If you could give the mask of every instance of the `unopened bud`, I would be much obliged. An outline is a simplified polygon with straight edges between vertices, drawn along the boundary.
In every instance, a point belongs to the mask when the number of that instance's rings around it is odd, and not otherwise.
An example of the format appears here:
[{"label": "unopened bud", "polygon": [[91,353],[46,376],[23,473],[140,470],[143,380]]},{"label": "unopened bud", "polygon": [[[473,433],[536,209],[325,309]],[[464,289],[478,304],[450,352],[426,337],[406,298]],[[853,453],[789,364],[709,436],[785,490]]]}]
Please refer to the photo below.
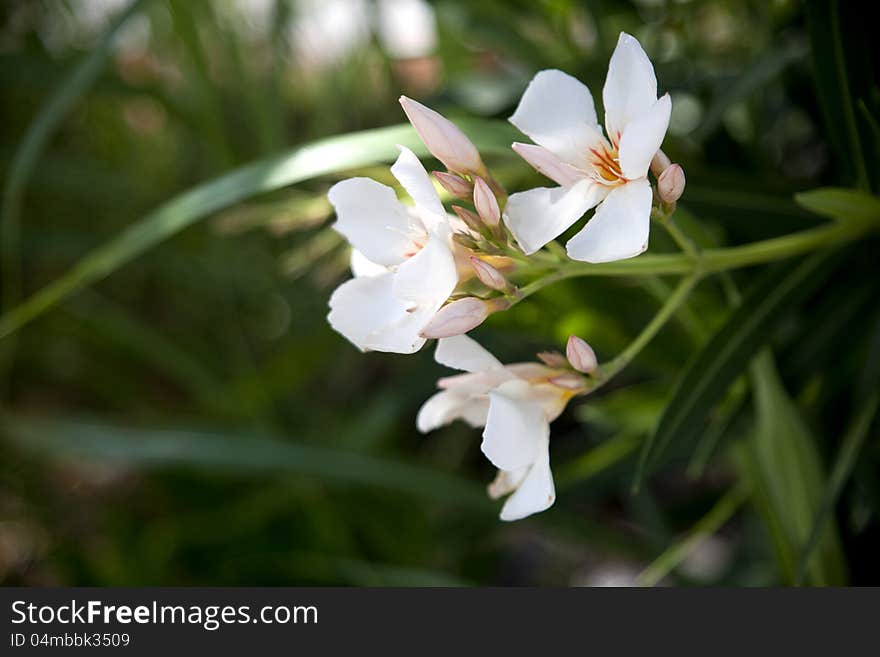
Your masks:
[{"label": "unopened bud", "polygon": [[474,250],[478,248],[476,240],[471,236],[467,234],[459,232],[455,232],[452,236],[452,240],[459,245],[470,250]]},{"label": "unopened bud", "polygon": [[444,338],[456,336],[466,333],[482,323],[490,313],[489,305],[484,301],[475,297],[467,297],[452,302],[442,307],[422,330],[420,336],[427,338]]},{"label": "unopened bud", "polygon": [[481,173],[485,169],[477,149],[458,127],[437,112],[405,96],[401,96],[399,101],[410,122],[429,151],[451,171],[461,173]]},{"label": "unopened bud", "polygon": [[472,197],[473,191],[473,187],[471,183],[457,175],[445,172],[438,171],[434,171],[433,174],[441,186],[454,197],[463,200],[468,200]]},{"label": "unopened bud", "polygon": [[662,173],[671,165],[671,161],[667,155],[661,150],[659,148],[653,157],[650,164],[650,170],[656,178],[659,178]]},{"label": "unopened bud", "polygon": [[563,374],[553,377],[548,380],[553,385],[569,390],[580,390],[586,387],[586,380],[581,376],[574,374]]},{"label": "unopened bud", "polygon": [[478,279],[489,288],[500,291],[505,291],[511,286],[507,280],[496,268],[486,262],[475,256],[470,256],[470,261]]},{"label": "unopened bud", "polygon": [[460,206],[453,205],[451,208],[456,214],[465,224],[468,228],[477,233],[480,233],[484,231],[484,227],[478,215],[472,211]]},{"label": "unopened bud", "polygon": [[680,198],[685,188],[686,181],[684,172],[681,166],[677,164],[672,164],[664,170],[657,180],[658,193],[662,201],[668,204],[673,204]]},{"label": "unopened bud", "polygon": [[552,368],[563,368],[567,366],[567,361],[564,355],[555,351],[550,352],[540,352],[536,354],[537,358],[541,360],[546,365]]},{"label": "unopened bud", "polygon": [[498,202],[494,194],[488,184],[481,177],[474,177],[474,204],[479,216],[486,225],[493,228],[499,225],[501,214]]},{"label": "unopened bud", "polygon": [[585,340],[573,335],[569,337],[566,347],[566,356],[569,363],[575,370],[585,373],[590,373],[596,370],[598,365],[596,356],[593,350]]}]

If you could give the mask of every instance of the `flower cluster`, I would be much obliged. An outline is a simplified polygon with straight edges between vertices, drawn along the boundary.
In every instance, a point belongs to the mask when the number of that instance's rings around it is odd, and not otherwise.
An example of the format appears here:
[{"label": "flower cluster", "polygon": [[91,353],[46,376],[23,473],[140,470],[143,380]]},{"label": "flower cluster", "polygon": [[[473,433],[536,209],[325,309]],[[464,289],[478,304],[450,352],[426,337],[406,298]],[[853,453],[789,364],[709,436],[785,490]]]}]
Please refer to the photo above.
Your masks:
[{"label": "flower cluster", "polygon": [[[516,520],[548,508],[556,500],[549,460],[549,426],[572,397],[590,392],[600,369],[592,349],[580,337],[570,337],[565,354],[539,353],[540,362],[504,365],[466,334],[491,314],[511,307],[526,296],[522,285],[557,255],[541,250],[593,208],[596,212],[566,246],[570,259],[599,264],[636,256],[647,249],[652,208],[670,212],[684,188],[684,172],[659,150],[670,119],[671,101],[668,94],[658,98],[654,68],[635,37],[622,33],[611,59],[603,94],[605,129],[600,126],[591,93],[585,85],[559,70],[541,71],[532,79],[510,121],[535,143],[513,143],[512,150],[559,186],[537,188],[508,195],[488,170],[474,144],[455,125],[435,111],[408,98],[399,100],[408,118],[430,153],[448,169],[432,173],[436,181],[457,202],[448,214],[429,175],[413,152],[403,146],[391,172],[412,201],[401,203],[393,189],[368,178],[351,178],[335,184],[327,194],[338,216],[334,228],[350,242],[352,277],[331,295],[329,319],[331,326],[360,349],[413,354],[430,338],[437,338],[436,362],[465,373],[438,380],[439,391],[423,405],[416,421],[423,433],[459,419],[484,430],[481,450],[499,472],[488,493],[494,498],[510,494],[501,511],[502,520]],[[657,180],[656,191],[647,177],[650,170]]]}]

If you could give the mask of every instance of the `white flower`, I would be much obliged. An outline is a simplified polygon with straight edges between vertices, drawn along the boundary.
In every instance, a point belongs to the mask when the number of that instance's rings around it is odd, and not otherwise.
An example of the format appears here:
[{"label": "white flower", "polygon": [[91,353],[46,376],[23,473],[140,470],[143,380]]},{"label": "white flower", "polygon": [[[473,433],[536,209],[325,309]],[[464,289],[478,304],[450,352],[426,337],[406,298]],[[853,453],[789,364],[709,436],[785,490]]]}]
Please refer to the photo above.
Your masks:
[{"label": "white flower", "polygon": [[425,170],[410,149],[401,147],[401,153],[390,171],[414,200],[414,208],[399,202],[393,189],[368,178],[352,178],[339,182],[328,191],[328,198],[336,210],[337,220],[333,227],[353,244],[352,269],[355,277],[339,286],[331,296],[328,320],[333,328],[361,349],[411,354],[421,348],[426,340],[419,334],[450,296],[459,281],[451,245],[451,230],[448,217]]},{"label": "white flower", "polygon": [[622,32],[610,62],[603,94],[607,140],[599,126],[592,96],[588,88],[576,79],[558,70],[542,70],[531,81],[510,121],[538,145],[514,144],[514,150],[542,173],[561,185],[554,188],[539,188],[511,195],[505,209],[505,221],[525,253],[531,254],[564,232],[588,210],[596,206],[596,212],[583,229],[567,243],[568,254],[573,259],[595,263],[612,261],[636,256],[647,248],[652,200],[651,186],[646,176],[653,156],[661,145],[669,122],[671,103],[668,93],[658,100],[656,78],[652,64],[636,39]]},{"label": "white flower", "polygon": [[549,462],[549,425],[562,411],[576,391],[555,385],[551,382],[561,371],[538,363],[520,363],[504,365],[471,338],[463,335],[439,340],[435,356],[436,362],[466,373],[438,380],[440,390],[421,407],[417,419],[417,428],[424,433],[461,418],[473,427],[484,427],[481,448],[486,457],[500,470],[488,493],[493,499],[512,492],[501,510],[500,519],[507,521],[517,520],[549,508],[555,502],[555,490]]}]

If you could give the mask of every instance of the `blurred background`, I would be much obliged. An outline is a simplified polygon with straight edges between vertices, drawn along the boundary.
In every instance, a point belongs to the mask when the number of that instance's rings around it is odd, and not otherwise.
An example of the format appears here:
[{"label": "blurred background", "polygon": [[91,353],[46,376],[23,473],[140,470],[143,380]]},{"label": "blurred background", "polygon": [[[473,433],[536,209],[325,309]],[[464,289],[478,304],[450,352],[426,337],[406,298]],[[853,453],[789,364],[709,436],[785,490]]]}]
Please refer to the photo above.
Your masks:
[{"label": "blurred background", "polygon": [[[327,227],[333,218],[324,194],[331,183],[354,173],[390,182],[382,165],[335,172],[237,203],[168,238],[0,341],[0,583],[11,585],[703,585],[775,585],[798,581],[784,542],[804,541],[845,433],[872,389],[880,326],[875,241],[852,247],[826,278],[776,326],[757,389],[744,374],[723,396],[692,448],[663,464],[636,496],[630,490],[640,445],[651,433],[684,366],[731,313],[731,291],[748,289],[764,272],[752,269],[703,284],[687,307],[611,386],[573,404],[553,426],[552,458],[559,500],[550,511],[514,524],[501,523],[483,488],[495,474],[479,450],[479,432],[458,424],[424,437],[415,431],[415,414],[446,370],[432,362],[432,346],[411,357],[359,352],[326,325],[329,292],[347,276],[347,246]],[[234,168],[321,138],[404,122],[397,98],[403,92],[453,117],[507,118],[536,70],[558,67],[586,82],[598,99],[618,32],[637,36],[655,64],[660,89],[673,97],[673,115],[664,148],[688,173],[680,220],[704,245],[739,244],[817,225],[823,220],[795,204],[793,193],[823,185],[851,183],[858,172],[835,136],[835,92],[843,78],[860,98],[866,149],[876,155],[877,90],[856,17],[840,16],[833,3],[718,1],[217,0],[213,2],[97,0],[7,0],[0,5],[0,167],[4,182],[4,312],[54,280],[165,201]],[[654,314],[675,281],[602,277],[560,283],[476,329],[475,336],[505,362],[531,360],[536,351],[563,348],[569,333],[589,339],[602,361],[615,356]],[[834,501],[822,575],[811,570],[807,583],[879,584],[880,445],[873,429]],[[747,489],[749,440],[790,432],[809,462],[812,480],[782,488],[768,505]],[[511,153],[486,157],[499,179],[513,191],[543,181]],[[826,31],[838,30],[846,74],[821,87],[834,41]],[[763,481],[784,481],[790,455],[780,454]],[[653,231],[651,250],[673,249],[666,235]],[[790,534],[784,527],[795,516],[808,519]]]}]

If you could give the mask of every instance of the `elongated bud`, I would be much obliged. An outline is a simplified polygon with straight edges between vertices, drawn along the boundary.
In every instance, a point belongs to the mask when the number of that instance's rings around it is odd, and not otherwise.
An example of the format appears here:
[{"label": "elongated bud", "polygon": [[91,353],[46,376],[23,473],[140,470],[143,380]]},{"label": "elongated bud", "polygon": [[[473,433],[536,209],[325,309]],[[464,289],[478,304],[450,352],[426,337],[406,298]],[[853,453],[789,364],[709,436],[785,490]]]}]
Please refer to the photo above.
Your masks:
[{"label": "elongated bud", "polygon": [[585,373],[590,373],[596,370],[598,364],[597,359],[593,350],[585,340],[573,335],[569,337],[566,347],[566,356],[570,365],[577,371]]},{"label": "elongated bud", "polygon": [[586,380],[581,376],[574,374],[566,373],[550,378],[549,383],[568,390],[580,390],[586,387]]},{"label": "elongated bud", "polygon": [[668,204],[673,204],[680,198],[685,188],[686,182],[684,172],[681,166],[677,164],[672,164],[664,170],[657,180],[658,193],[661,199]]},{"label": "elongated bud", "polygon": [[431,154],[443,163],[451,171],[461,173],[482,173],[485,169],[477,149],[458,127],[437,112],[405,96],[401,96],[399,101],[410,122]]},{"label": "elongated bud", "polygon": [[473,185],[466,180],[454,174],[434,170],[433,174],[442,187],[454,197],[463,200],[468,200],[472,198],[473,190]]},{"label": "elongated bud", "polygon": [[478,233],[482,232],[484,227],[478,215],[471,211],[460,206],[453,205],[451,208],[456,214],[465,224],[468,228]]},{"label": "elongated bud", "polygon": [[504,276],[494,267],[486,262],[475,256],[470,256],[470,261],[478,279],[485,285],[490,288],[500,291],[506,291],[511,285]]},{"label": "elongated bud", "polygon": [[501,214],[497,199],[488,184],[481,177],[474,177],[474,204],[478,214],[484,223],[488,226],[493,228],[499,225]]},{"label": "elongated bud", "polygon": [[537,358],[541,360],[546,365],[553,368],[562,368],[566,367],[567,363],[566,357],[562,354],[555,351],[549,352],[540,352],[536,354]]},{"label": "elongated bud", "polygon": [[455,301],[446,305],[438,311],[428,324],[422,329],[420,336],[427,338],[444,338],[456,336],[466,333],[482,323],[490,313],[490,308],[486,301],[473,297],[467,297]]}]

